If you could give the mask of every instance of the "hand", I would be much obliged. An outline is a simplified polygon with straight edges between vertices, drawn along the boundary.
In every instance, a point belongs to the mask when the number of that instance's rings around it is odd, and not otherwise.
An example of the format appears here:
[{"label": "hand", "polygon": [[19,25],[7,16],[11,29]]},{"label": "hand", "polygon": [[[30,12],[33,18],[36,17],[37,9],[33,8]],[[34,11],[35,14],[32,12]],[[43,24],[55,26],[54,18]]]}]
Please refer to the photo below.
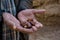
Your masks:
[{"label": "hand", "polygon": [[[34,32],[37,31],[40,27],[43,27],[43,25],[35,19],[34,14],[39,13],[40,14],[40,13],[44,13],[46,10],[45,9],[37,10],[37,9],[26,9],[26,10],[24,10],[18,13],[18,18],[21,23],[21,24],[25,26],[25,25],[28,25],[29,28],[31,29],[27,30],[29,32],[32,29],[32,32]],[[24,25],[24,24],[26,24]],[[31,27],[31,28],[30,28]]]},{"label": "hand", "polygon": [[28,30],[30,29],[26,29],[21,26],[20,23],[12,14],[8,13],[3,13],[3,18],[6,25],[12,29],[15,30],[25,33],[29,33],[33,32],[32,29]]}]

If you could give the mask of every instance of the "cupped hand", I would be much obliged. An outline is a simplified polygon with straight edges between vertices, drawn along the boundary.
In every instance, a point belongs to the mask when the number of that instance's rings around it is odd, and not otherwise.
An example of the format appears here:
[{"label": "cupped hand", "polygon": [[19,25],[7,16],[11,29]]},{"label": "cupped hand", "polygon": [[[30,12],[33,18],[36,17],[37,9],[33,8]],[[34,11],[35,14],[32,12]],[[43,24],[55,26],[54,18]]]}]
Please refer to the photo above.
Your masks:
[{"label": "cupped hand", "polygon": [[[33,33],[34,32],[38,30],[39,28],[43,27],[43,24],[42,24],[36,20],[35,16],[33,15],[37,13],[39,14],[43,13],[47,10],[43,9],[38,10],[36,9],[27,9],[25,10],[24,10],[18,13],[18,18],[25,30],[26,29],[27,31],[31,31],[31,29]],[[28,28],[26,28],[26,27],[27,27]],[[28,29],[30,30],[27,30]]]},{"label": "cupped hand", "polygon": [[5,24],[10,28],[14,30],[16,30],[23,33],[32,33],[34,31],[31,29],[26,29],[21,26],[20,23],[12,14],[8,13],[3,13],[3,19]]}]

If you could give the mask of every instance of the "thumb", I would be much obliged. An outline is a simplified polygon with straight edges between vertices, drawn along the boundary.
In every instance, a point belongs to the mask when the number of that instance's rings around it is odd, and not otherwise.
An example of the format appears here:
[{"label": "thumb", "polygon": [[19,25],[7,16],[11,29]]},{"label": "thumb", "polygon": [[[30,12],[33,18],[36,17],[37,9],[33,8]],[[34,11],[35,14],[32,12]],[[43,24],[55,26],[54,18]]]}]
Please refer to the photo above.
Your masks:
[{"label": "thumb", "polygon": [[32,10],[34,14],[36,14],[39,13],[37,14],[44,13],[47,11],[45,9],[34,9]]}]

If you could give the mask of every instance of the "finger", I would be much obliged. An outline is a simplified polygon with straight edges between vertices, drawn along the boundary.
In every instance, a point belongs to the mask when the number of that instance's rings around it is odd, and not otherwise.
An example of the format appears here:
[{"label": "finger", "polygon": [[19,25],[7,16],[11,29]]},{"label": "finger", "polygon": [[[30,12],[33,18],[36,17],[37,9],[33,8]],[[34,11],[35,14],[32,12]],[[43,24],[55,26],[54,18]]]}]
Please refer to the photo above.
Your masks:
[{"label": "finger", "polygon": [[32,26],[28,21],[27,24],[27,28],[32,28]]},{"label": "finger", "polygon": [[21,24],[23,27],[27,27],[27,25],[29,29],[31,26],[31,25],[27,20],[27,18],[23,16],[24,17],[20,17],[19,19],[21,23]]},{"label": "finger", "polygon": [[37,30],[38,29],[34,26],[32,26],[33,31],[36,32]]},{"label": "finger", "polygon": [[34,14],[38,13],[38,14],[46,12],[46,10],[44,9],[34,9],[32,10]]},{"label": "finger", "polygon": [[17,28],[19,29],[18,30],[23,33],[33,33],[33,30],[32,29],[28,29],[24,28],[21,26]]},{"label": "finger", "polygon": [[33,20],[35,23],[35,27],[39,28],[42,27],[43,27],[43,25],[35,19]]},{"label": "finger", "polygon": [[32,28],[30,29],[24,29],[24,32],[27,33],[33,33],[34,32]]},{"label": "finger", "polygon": [[21,26],[23,26],[25,28],[32,28],[32,26],[29,22],[25,21],[23,22],[21,22]]},{"label": "finger", "polygon": [[34,25],[38,28],[39,28],[44,26],[40,23],[37,23]]},{"label": "finger", "polygon": [[33,27],[35,24],[35,22],[34,24],[33,19],[29,19],[27,20]]}]

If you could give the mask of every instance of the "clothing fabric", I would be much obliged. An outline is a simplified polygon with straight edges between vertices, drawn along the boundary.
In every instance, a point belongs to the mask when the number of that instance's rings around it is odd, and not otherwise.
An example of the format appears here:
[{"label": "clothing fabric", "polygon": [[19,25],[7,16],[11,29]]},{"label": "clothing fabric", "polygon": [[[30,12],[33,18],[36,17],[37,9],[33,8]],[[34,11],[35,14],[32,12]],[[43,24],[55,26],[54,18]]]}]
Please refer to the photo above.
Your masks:
[{"label": "clothing fabric", "polygon": [[0,3],[1,3],[0,12],[0,18],[1,16],[0,21],[0,26],[1,26],[3,30],[2,29],[3,33],[2,34],[3,40],[28,40],[28,34],[25,34],[18,31],[12,30],[5,24],[4,25],[2,16],[3,12],[9,12],[10,13],[17,18],[16,16],[20,10],[21,11],[27,9],[31,9],[32,7],[32,0],[1,0]]}]

